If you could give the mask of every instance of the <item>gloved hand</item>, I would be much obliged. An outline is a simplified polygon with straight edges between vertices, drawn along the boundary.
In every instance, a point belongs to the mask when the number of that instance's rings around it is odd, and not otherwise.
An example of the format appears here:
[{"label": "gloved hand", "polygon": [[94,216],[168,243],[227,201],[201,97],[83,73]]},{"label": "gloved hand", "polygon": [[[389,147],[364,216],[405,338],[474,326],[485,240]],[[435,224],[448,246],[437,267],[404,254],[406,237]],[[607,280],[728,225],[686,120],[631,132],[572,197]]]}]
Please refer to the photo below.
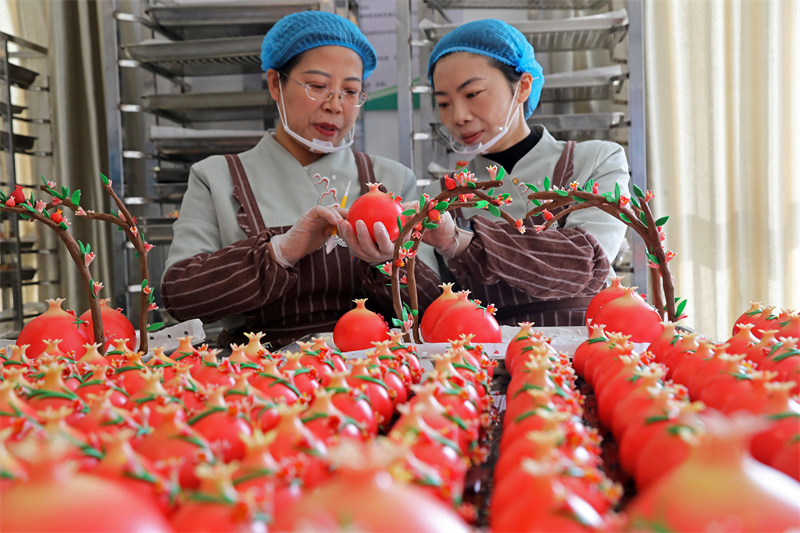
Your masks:
[{"label": "gloved hand", "polygon": [[[458,228],[450,212],[443,213],[436,229],[427,229],[423,235],[422,241],[427,244],[433,247],[442,255],[448,258],[452,259],[467,247],[472,238],[472,233]],[[418,209],[418,202],[416,201],[403,206],[405,210],[411,207]]]},{"label": "gloved hand", "polygon": [[315,206],[303,214],[298,220],[286,233],[272,237],[270,241],[272,255],[276,262],[285,268],[293,266],[302,258],[320,248],[332,233],[337,224],[344,220],[347,211],[337,207],[331,207]]},{"label": "gloved hand", "polygon": [[362,220],[357,221],[354,229],[352,224],[344,220],[338,224],[338,234],[346,243],[351,252],[358,258],[368,263],[373,264],[383,263],[392,259],[394,250],[394,245],[385,226],[380,222],[376,222],[373,227],[376,243],[370,236],[366,223]]}]

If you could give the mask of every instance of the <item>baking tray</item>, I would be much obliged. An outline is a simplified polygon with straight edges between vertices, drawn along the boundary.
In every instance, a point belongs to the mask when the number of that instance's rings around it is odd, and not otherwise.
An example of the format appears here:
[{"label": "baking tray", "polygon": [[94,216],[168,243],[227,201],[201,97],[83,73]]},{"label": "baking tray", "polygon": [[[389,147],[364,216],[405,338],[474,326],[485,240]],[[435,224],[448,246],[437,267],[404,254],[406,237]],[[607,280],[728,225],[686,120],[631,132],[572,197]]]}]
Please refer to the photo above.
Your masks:
[{"label": "baking tray", "polygon": [[173,238],[173,225],[177,218],[163,217],[146,217],[141,219],[140,226],[148,242],[155,244],[167,244],[172,242]]},{"label": "baking tray", "polygon": [[[9,269],[0,269],[0,284],[5,285],[9,285],[15,283],[17,277],[15,268]],[[37,272],[36,268],[24,267],[21,270],[21,281],[28,281],[34,278]]]},{"label": "baking tray", "polygon": [[[10,78],[11,83],[21,88],[26,89],[30,88],[30,87],[38,76],[38,73],[32,70],[13,64],[9,64]],[[0,76],[5,77],[5,63],[0,61]]]},{"label": "baking tray", "polygon": [[611,112],[607,113],[590,113],[555,115],[532,115],[527,121],[529,125],[540,124],[544,125],[550,133],[568,131],[588,131],[607,130],[619,127],[623,125],[625,114],[621,112]]},{"label": "baking tray", "polygon": [[[16,134],[13,135],[14,152],[25,152],[32,149],[38,137]],[[8,146],[8,133],[3,130],[0,134],[0,149],[7,150]]]},{"label": "baking tray", "polygon": [[622,65],[612,65],[612,66],[581,70],[570,72],[549,74],[545,76],[545,81],[539,101],[543,103],[568,102],[594,100],[607,100],[613,98],[621,89],[623,80],[627,74],[623,73]]},{"label": "baking tray", "polygon": [[596,113],[561,115],[532,115],[527,121],[529,125],[538,124],[544,125],[552,136],[558,140],[564,141],[569,140],[580,142],[591,140],[606,140],[613,141],[617,140],[616,133],[618,129],[627,125],[625,121],[625,114],[620,112]]},{"label": "baking tray", "polygon": [[[16,253],[16,239],[0,239],[0,253]],[[20,244],[20,251],[26,251],[30,250],[34,247],[35,243],[34,241],[21,240],[19,244]]]},{"label": "baking tray", "polygon": [[[538,53],[611,48],[624,37],[628,23],[628,17],[625,9],[598,15],[560,19],[513,22],[511,24],[525,36]],[[426,19],[418,24],[429,40],[436,42],[460,24],[436,24]]]},{"label": "baking tray", "polygon": [[220,121],[263,120],[278,118],[277,107],[268,90],[252,91],[147,95],[142,97],[147,108],[152,109],[178,123],[186,123]]},{"label": "baking tray", "polygon": [[212,155],[223,154],[237,154],[251,149],[262,139],[266,132],[262,131],[218,130],[194,130],[186,128],[158,127],[158,126],[151,127],[151,138],[159,155],[164,156],[172,160],[188,162],[195,162]]},{"label": "baking tray", "polygon": [[[11,107],[11,111],[12,115],[18,115],[25,111],[28,107],[20,106],[12,104]],[[0,117],[6,117],[8,113],[8,105],[4,102],[0,102]]]},{"label": "baking tray", "polygon": [[[150,7],[145,12],[153,23],[163,28],[176,38],[182,40],[196,40],[248,36],[258,36],[263,37],[278,20],[292,13],[319,9],[322,2],[305,0],[285,1],[274,2],[234,2]],[[326,10],[332,11],[332,7]]]},{"label": "baking tray", "polygon": [[157,183],[184,183],[188,182],[190,172],[189,168],[164,168],[156,167],[154,170],[154,178]]},{"label": "baking tray", "polygon": [[188,184],[185,182],[181,183],[157,183],[154,185],[157,197],[163,202],[172,203],[180,203],[182,200],[187,188]]},{"label": "baking tray", "polygon": [[552,10],[558,9],[565,10],[592,10],[604,8],[610,4],[610,0],[495,0],[491,1],[487,0],[426,0],[426,2],[431,8],[438,9],[458,9],[462,8],[471,9],[484,9],[488,8],[495,9],[529,9]]},{"label": "baking tray", "polygon": [[173,77],[194,76],[210,76],[261,73],[261,44],[264,36],[257,37],[242,37],[219,39],[209,39],[190,41],[148,41],[138,44],[122,46],[124,52],[129,58],[140,62],[143,67],[158,73]]}]

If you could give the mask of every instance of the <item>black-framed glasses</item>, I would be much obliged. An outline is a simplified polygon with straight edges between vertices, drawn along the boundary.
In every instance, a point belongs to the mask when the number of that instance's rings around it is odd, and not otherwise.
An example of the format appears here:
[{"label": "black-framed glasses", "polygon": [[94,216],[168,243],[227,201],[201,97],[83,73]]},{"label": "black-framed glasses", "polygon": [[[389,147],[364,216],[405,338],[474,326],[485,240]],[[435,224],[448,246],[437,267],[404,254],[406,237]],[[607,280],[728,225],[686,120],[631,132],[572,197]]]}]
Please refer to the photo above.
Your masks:
[{"label": "black-framed glasses", "polygon": [[350,89],[338,90],[333,89],[323,84],[318,84],[314,83],[304,84],[292,78],[287,74],[281,71],[277,71],[287,78],[305,89],[307,96],[311,99],[317,101],[327,101],[331,99],[334,94],[338,94],[342,104],[354,107],[362,107],[369,97],[364,91],[358,91]]}]

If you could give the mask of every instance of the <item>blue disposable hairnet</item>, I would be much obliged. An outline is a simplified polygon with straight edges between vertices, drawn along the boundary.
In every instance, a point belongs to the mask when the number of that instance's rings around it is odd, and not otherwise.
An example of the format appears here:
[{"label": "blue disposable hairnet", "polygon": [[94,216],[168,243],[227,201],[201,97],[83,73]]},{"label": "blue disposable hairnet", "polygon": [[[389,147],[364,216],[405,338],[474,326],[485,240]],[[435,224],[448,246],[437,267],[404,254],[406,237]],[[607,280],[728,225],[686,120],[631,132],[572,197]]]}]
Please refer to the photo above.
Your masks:
[{"label": "blue disposable hairnet", "polygon": [[266,35],[262,43],[262,67],[265,72],[270,68],[279,69],[294,56],[313,48],[330,45],[347,47],[359,54],[363,63],[363,79],[367,78],[376,68],[377,60],[375,50],[360,30],[353,22],[332,13],[319,11],[306,11],[288,15],[277,22]]},{"label": "blue disposable hairnet", "polygon": [[494,19],[486,19],[467,23],[446,34],[435,46],[430,56],[428,68],[429,82],[433,84],[431,73],[436,62],[447,54],[455,52],[468,52],[489,57],[511,66],[519,73],[529,73],[533,76],[532,88],[528,101],[526,120],[538,104],[544,81],[544,77],[541,66],[534,57],[534,49],[521,32],[512,26],[502,21]]}]

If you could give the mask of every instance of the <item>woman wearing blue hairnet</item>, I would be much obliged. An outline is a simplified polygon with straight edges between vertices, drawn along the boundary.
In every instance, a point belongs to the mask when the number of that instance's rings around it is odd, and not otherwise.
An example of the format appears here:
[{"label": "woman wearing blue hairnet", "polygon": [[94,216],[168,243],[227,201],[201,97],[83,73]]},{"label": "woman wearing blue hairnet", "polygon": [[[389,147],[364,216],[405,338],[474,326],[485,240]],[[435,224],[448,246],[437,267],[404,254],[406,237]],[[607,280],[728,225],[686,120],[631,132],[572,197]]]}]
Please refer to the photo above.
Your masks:
[{"label": "woman wearing blue hairnet", "polygon": [[[261,56],[271,96],[277,102],[281,120],[274,134],[266,134],[254,149],[237,155],[213,156],[193,166],[174,235],[160,291],[166,308],[178,320],[197,318],[209,323],[221,319],[225,329],[217,344],[227,347],[230,342],[246,342],[243,332],[260,331],[273,346],[284,345],[310,332],[331,331],[338,318],[353,307],[353,298],[370,297],[374,301],[391,301],[384,276],[369,265],[391,259],[393,245],[385,228],[379,224],[374,228],[377,244],[373,242],[363,221],[354,228],[344,221],[347,211],[338,207],[346,195],[350,203],[367,190],[367,182],[382,182],[389,191],[414,197],[416,181],[412,171],[398,163],[351,150],[355,120],[366,98],[361,84],[376,67],[376,52],[353,22],[330,13],[310,11],[283,17],[264,38]],[[350,249],[327,245],[337,224]],[[428,270],[425,284],[435,288],[436,279]]]},{"label": "woman wearing blue hairnet", "polygon": [[[627,195],[629,175],[625,153],[618,144],[603,141],[567,142],[555,140],[542,125],[529,125],[527,121],[536,106],[545,79],[530,44],[518,30],[499,20],[483,20],[464,24],[443,37],[430,54],[429,75],[446,137],[454,151],[472,160],[467,167],[482,180],[488,179],[486,166],[501,164],[514,179],[506,179],[498,194],[509,193],[514,202],[506,209],[518,220],[531,208],[523,182],[535,184],[541,190],[546,175],[557,186],[566,187],[575,180],[581,187],[591,178],[601,193],[614,190],[616,184]],[[457,214],[458,225],[450,218],[436,230],[427,233],[425,240],[439,252],[440,273],[444,276],[449,270],[464,289],[483,302],[492,302],[499,308],[498,319],[507,324],[529,319],[541,326],[583,325],[589,299],[603,287],[626,230],[624,223],[595,208],[571,213],[561,228],[536,233],[534,226],[544,221],[525,218],[526,232],[523,236],[506,224],[478,216],[482,211],[470,209]],[[427,192],[432,195],[440,193],[442,184],[435,182]]]}]

